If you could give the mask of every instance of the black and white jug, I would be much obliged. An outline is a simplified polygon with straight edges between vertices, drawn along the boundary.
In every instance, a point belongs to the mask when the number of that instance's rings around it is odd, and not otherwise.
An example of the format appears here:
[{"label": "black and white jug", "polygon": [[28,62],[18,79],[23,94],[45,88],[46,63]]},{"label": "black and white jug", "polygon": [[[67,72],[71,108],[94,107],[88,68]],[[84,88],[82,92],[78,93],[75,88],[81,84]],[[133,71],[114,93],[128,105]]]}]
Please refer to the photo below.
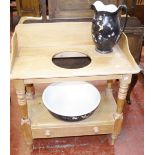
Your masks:
[{"label": "black and white jug", "polygon": [[[106,5],[105,5],[100,1],[96,1],[92,6],[95,12],[92,22],[92,37],[96,46],[96,50],[101,53],[108,53],[112,52],[112,49],[115,44],[116,44],[125,28],[127,20],[127,9],[126,5],[121,5],[118,7],[112,4]],[[126,15],[126,17],[124,25],[122,29],[121,29],[120,25],[120,21],[119,14],[118,14],[121,10],[125,11]]]}]

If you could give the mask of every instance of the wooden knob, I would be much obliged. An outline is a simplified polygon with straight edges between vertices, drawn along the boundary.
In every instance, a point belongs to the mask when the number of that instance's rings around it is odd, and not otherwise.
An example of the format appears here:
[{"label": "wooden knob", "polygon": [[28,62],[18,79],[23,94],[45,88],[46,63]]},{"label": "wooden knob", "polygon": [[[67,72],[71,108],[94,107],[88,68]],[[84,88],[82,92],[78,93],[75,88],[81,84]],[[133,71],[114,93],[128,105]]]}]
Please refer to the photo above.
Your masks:
[{"label": "wooden knob", "polygon": [[45,136],[49,137],[51,135],[51,131],[50,130],[46,130],[45,132]]},{"label": "wooden knob", "polygon": [[98,127],[94,127],[93,129],[95,133],[98,133],[99,132],[99,128]]}]

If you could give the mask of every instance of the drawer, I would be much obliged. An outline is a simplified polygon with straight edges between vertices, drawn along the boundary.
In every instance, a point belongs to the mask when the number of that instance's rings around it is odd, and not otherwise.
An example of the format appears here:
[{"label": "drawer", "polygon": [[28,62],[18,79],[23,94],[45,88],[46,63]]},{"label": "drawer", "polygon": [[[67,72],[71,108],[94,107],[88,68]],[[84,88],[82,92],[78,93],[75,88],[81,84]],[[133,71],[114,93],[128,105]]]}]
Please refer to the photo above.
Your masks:
[{"label": "drawer", "polygon": [[94,126],[84,126],[80,127],[79,125],[79,127],[75,126],[69,127],[60,127],[44,128],[36,128],[32,129],[32,135],[34,139],[37,138],[48,138],[57,137],[74,136],[90,135],[101,134],[108,134],[112,133],[113,129],[113,125],[108,125],[96,126],[92,125]]}]

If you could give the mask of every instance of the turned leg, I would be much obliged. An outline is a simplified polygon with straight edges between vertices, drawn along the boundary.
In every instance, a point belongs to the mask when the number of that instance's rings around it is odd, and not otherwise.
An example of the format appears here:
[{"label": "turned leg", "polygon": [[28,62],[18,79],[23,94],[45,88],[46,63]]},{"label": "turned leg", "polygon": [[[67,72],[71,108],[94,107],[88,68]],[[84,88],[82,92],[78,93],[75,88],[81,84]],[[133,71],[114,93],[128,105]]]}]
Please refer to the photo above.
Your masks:
[{"label": "turned leg", "polygon": [[31,100],[32,99],[34,98],[35,90],[34,85],[32,84],[26,84],[26,98]]},{"label": "turned leg", "polygon": [[28,114],[27,103],[26,99],[25,88],[24,81],[22,80],[15,80],[14,82],[16,90],[17,97],[18,103],[20,109],[21,117],[21,128],[23,132],[25,140],[28,145],[31,145],[32,143],[32,136],[30,124],[30,119],[29,121]]},{"label": "turned leg", "polygon": [[113,80],[107,80],[107,87],[108,89],[112,89],[112,84]]},{"label": "turned leg", "polygon": [[131,104],[131,98],[130,100],[131,94],[131,93],[133,89],[136,84],[138,79],[138,75],[137,74],[133,74],[132,77],[131,83],[129,87],[128,93],[127,94],[127,98],[126,99],[128,104]]},{"label": "turned leg", "polygon": [[131,75],[123,75],[121,80],[120,78],[120,85],[118,95],[117,101],[117,105],[116,114],[115,112],[114,117],[115,121],[114,128],[112,135],[112,145],[114,145],[114,143],[120,133],[122,125],[123,119],[123,113],[122,113],[125,101],[126,101],[126,94],[127,96],[128,87],[131,81]]},{"label": "turned leg", "polygon": [[111,93],[112,91],[112,86],[113,80],[107,80],[107,87],[105,93],[108,93],[105,95],[108,95],[110,91]]}]

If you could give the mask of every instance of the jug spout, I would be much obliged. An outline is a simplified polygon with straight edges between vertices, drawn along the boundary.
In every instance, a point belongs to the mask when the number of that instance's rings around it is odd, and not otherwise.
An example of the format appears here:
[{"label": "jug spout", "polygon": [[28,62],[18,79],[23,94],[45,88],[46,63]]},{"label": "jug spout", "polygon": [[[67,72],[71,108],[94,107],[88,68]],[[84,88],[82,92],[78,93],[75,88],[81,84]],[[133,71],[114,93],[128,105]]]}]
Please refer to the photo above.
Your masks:
[{"label": "jug spout", "polygon": [[104,11],[105,4],[104,6],[103,2],[99,1],[95,1],[92,5],[92,7],[95,11],[99,12],[100,11]]},{"label": "jug spout", "polygon": [[102,11],[114,13],[115,12],[118,10],[117,6],[113,5],[114,4],[104,5],[103,2],[96,0],[98,1],[95,1],[92,5],[92,9],[93,7],[95,11],[98,12]]}]

